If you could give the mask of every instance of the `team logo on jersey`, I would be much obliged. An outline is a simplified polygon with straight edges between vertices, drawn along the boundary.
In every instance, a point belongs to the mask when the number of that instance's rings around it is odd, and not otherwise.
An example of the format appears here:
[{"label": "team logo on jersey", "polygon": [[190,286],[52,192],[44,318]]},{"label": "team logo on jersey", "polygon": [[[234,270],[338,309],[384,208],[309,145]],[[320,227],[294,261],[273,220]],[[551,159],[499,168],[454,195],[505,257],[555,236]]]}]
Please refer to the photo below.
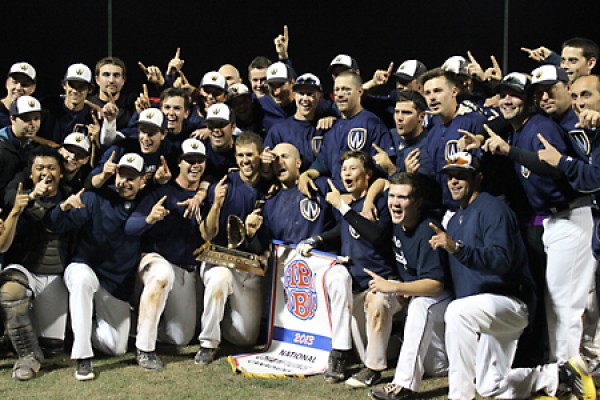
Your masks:
[{"label": "team logo on jersey", "polygon": [[446,162],[447,162],[452,159],[459,151],[460,153],[458,142],[458,140],[449,140],[446,145],[445,150],[445,156]]},{"label": "team logo on jersey", "polygon": [[573,143],[587,156],[589,156],[591,151],[591,145],[588,137],[584,130],[571,130],[569,134]]},{"label": "team logo on jersey", "polygon": [[294,260],[286,265],[284,272],[284,286],[286,302],[286,306],[289,312],[297,318],[303,320],[309,320],[314,317],[317,309],[317,297],[316,286],[314,280],[314,274],[308,265],[304,260]]},{"label": "team logo on jersey", "polygon": [[300,210],[303,217],[307,220],[312,222],[316,220],[320,214],[320,207],[319,202],[311,199],[305,198],[300,201]]},{"label": "team logo on jersey", "polygon": [[321,149],[324,137],[322,136],[316,136],[311,139],[311,145],[312,151],[315,157],[318,155]]},{"label": "team logo on jersey", "polygon": [[358,239],[360,238],[360,234],[350,225],[349,226],[349,232],[352,237],[356,239]]},{"label": "team logo on jersey", "polygon": [[524,178],[528,179],[531,171],[526,167],[522,165],[521,166],[521,173]]},{"label": "team logo on jersey", "polygon": [[366,143],[367,137],[367,132],[365,128],[354,128],[349,131],[347,137],[348,147],[352,150],[362,150]]}]

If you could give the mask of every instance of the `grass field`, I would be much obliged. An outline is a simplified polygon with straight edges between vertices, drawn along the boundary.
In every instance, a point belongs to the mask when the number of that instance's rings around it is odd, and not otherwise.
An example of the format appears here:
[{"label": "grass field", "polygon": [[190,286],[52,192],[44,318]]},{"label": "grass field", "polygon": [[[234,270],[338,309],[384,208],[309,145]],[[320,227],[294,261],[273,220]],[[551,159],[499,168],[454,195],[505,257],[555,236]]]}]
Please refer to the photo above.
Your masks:
[{"label": "grass field", "polygon": [[[74,362],[64,355],[47,360],[43,365],[41,373],[36,379],[26,382],[15,382],[11,377],[15,357],[11,354],[0,356],[0,399],[153,399],[186,399],[190,398],[207,399],[285,399],[289,400],[338,399],[367,399],[367,390],[351,390],[343,384],[333,385],[325,383],[321,375],[303,379],[267,379],[249,378],[234,374],[227,360],[227,355],[240,352],[239,349],[223,349],[214,363],[206,367],[200,367],[194,364],[193,359],[198,345],[176,348],[168,346],[159,347],[158,353],[166,366],[164,370],[157,372],[145,371],[136,364],[134,352],[120,357],[95,359],[94,364],[97,379],[81,383],[74,378]],[[445,399],[447,391],[447,379],[427,379],[422,399]],[[392,369],[383,374],[386,382],[390,382],[394,373]],[[360,365],[353,365],[353,371],[357,371]]]}]

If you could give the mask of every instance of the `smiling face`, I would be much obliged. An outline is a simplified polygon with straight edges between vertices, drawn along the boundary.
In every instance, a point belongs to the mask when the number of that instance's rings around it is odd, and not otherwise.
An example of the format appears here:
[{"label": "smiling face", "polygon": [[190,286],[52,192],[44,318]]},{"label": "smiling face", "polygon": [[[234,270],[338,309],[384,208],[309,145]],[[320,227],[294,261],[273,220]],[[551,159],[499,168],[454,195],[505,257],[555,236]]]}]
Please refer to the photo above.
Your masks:
[{"label": "smiling face", "polygon": [[566,70],[570,82],[573,82],[581,76],[589,75],[596,62],[595,58],[586,59],[583,54],[583,49],[581,48],[567,46],[562,49],[560,67]]},{"label": "smiling face", "polygon": [[268,85],[270,94],[273,99],[278,106],[284,107],[293,102],[294,96],[292,89],[292,82],[287,81],[282,83],[269,83]]},{"label": "smiling face", "polygon": [[258,177],[260,170],[260,154],[255,144],[251,143],[252,144],[244,144],[240,145],[236,144],[236,162],[240,170],[240,177],[246,182],[254,182]]},{"label": "smiling face", "polygon": [[9,105],[14,101],[20,97],[24,95],[32,95],[36,89],[36,85],[30,78],[23,74],[14,74],[9,76],[6,81],[7,97],[9,100]]},{"label": "smiling face", "polygon": [[218,151],[225,151],[230,149],[233,145],[233,132],[235,129],[235,124],[229,123],[225,121],[216,120],[216,121],[211,120],[206,122],[207,127],[210,132],[210,141],[212,148]]},{"label": "smiling face", "polygon": [[189,116],[190,111],[185,109],[185,101],[183,97],[177,96],[169,97],[164,100],[161,105],[161,110],[167,119],[167,126],[168,130],[174,133],[180,133],[183,128],[183,123],[185,119]]},{"label": "smiling face", "polygon": [[451,170],[446,171],[448,187],[453,200],[458,201],[461,208],[466,208],[478,193],[478,187],[481,176],[471,171],[451,169]]},{"label": "smiling face", "polygon": [[355,115],[362,109],[361,102],[361,97],[363,92],[362,88],[358,86],[356,80],[351,76],[343,74],[335,79],[334,88],[334,101],[340,111],[345,118],[349,118]]},{"label": "smiling face", "polygon": [[62,177],[62,173],[59,162],[55,157],[49,156],[36,156],[33,161],[31,169],[31,174],[30,176],[33,182],[34,186],[42,181],[47,185],[47,191],[44,197],[54,197],[58,192],[59,184]]},{"label": "smiling face", "polygon": [[25,140],[30,138],[36,135],[39,130],[41,121],[41,113],[36,111],[35,111],[11,118],[12,125],[12,130],[16,138],[21,140]]},{"label": "smiling face", "polygon": [[419,210],[423,201],[422,199],[416,199],[413,195],[413,187],[409,184],[392,184],[389,189],[388,196],[388,206],[393,224],[400,224],[406,228],[410,228],[414,226],[418,220],[421,212]]},{"label": "smiling face", "polygon": [[79,110],[83,108],[84,104],[89,92],[90,87],[87,83],[80,81],[66,81],[63,86],[65,93],[65,97],[64,104],[70,109],[75,110]]},{"label": "smiling face", "polygon": [[179,164],[180,171],[177,180],[183,186],[187,187],[199,184],[200,180],[202,177],[206,167],[206,157],[199,155],[190,154],[192,155],[182,155]]},{"label": "smiling face", "polygon": [[120,197],[128,201],[134,200],[138,192],[143,188],[145,180],[143,175],[141,175],[136,171],[128,167],[119,167],[115,177],[115,186]]},{"label": "smiling face", "polygon": [[515,121],[525,114],[525,102],[523,99],[523,95],[511,90],[501,90],[499,94],[499,106],[504,118],[508,121],[511,122]]},{"label": "smiling face", "polygon": [[321,97],[321,93],[315,89],[311,90],[311,89],[304,88],[295,92],[295,98],[297,109],[295,116],[297,120],[312,121],[315,117],[316,111]]},{"label": "smiling face", "polygon": [[266,82],[267,68],[252,68],[249,72],[248,78],[251,84],[251,88],[257,99],[269,94],[268,84],[267,86]]},{"label": "smiling face", "polygon": [[158,151],[160,147],[162,141],[166,137],[166,133],[161,133],[160,129],[154,126],[142,123],[141,122],[138,126],[139,135],[138,133],[138,139],[140,146],[141,152],[145,154],[152,154]]},{"label": "smiling face", "polygon": [[293,145],[286,143],[280,143],[271,151],[276,154],[276,159],[273,165],[273,169],[276,177],[286,188],[295,185],[300,174],[300,167],[302,163],[300,155],[297,149]]},{"label": "smiling face", "polygon": [[65,145],[58,149],[59,154],[63,157],[64,162],[63,163],[66,173],[75,173],[84,165],[89,161],[89,155],[83,150],[71,145]]},{"label": "smiling face", "polygon": [[598,77],[589,75],[591,76],[584,76],[577,79],[571,86],[571,95],[572,103],[576,111],[579,113],[585,109],[596,111],[600,112],[600,81]]},{"label": "smiling face", "polygon": [[444,76],[441,76],[430,79],[424,83],[424,96],[427,102],[428,107],[433,115],[439,115],[443,121],[452,119],[456,113],[457,107],[457,102],[456,97],[459,91],[457,87],[449,82]]},{"label": "smiling face", "polygon": [[536,85],[534,92],[536,102],[543,111],[550,116],[562,116],[571,106],[571,98],[569,92],[568,84],[564,82],[558,82],[552,85]]},{"label": "smiling face", "polygon": [[363,163],[359,158],[351,157],[343,161],[341,171],[341,178],[346,191],[352,195],[356,199],[362,197],[366,192],[368,188],[371,172],[366,170]]}]

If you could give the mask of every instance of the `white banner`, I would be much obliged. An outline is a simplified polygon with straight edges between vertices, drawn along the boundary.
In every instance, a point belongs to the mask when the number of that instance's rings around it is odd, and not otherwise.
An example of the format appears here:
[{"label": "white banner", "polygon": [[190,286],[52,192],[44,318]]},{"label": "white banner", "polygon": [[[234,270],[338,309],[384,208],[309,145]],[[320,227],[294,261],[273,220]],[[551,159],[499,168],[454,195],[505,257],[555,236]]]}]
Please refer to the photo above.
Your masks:
[{"label": "white banner", "polygon": [[274,247],[275,269],[273,274],[268,343],[261,353],[232,355],[228,358],[233,370],[252,377],[297,377],[317,374],[326,371],[331,345],[331,324],[330,313],[324,281],[325,274],[335,262],[335,255],[316,251],[309,257],[302,257],[296,254],[295,248],[276,241]]}]

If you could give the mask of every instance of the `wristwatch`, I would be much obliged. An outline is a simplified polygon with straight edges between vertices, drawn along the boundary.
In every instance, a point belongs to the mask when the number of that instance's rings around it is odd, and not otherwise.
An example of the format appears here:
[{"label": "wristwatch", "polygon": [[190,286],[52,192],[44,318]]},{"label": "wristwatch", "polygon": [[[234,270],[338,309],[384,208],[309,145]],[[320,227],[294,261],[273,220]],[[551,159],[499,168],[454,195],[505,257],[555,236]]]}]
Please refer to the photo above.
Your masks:
[{"label": "wristwatch", "polygon": [[465,245],[464,244],[461,240],[456,240],[455,243],[455,249],[454,253],[458,252],[459,251],[464,248]]}]

